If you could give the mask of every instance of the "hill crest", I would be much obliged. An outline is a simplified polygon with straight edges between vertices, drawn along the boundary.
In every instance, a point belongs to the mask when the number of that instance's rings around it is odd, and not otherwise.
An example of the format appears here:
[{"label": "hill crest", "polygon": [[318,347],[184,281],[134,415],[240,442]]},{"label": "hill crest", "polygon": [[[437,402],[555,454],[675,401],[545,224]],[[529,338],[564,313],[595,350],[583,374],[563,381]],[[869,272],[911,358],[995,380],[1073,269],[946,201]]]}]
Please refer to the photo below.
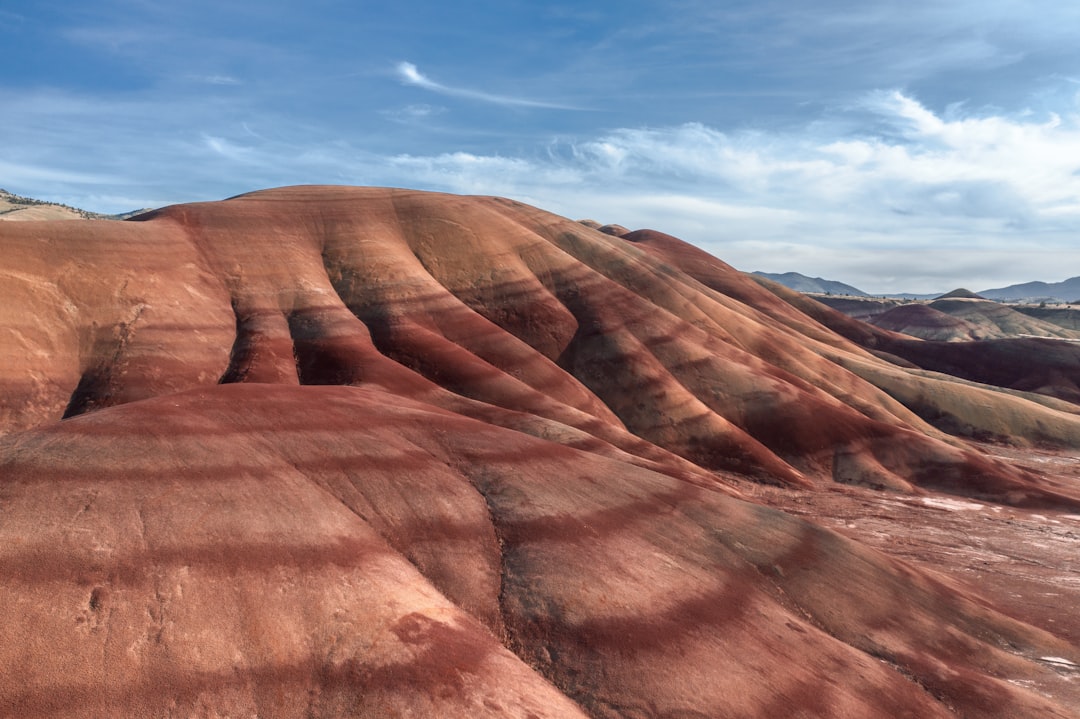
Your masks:
[{"label": "hill crest", "polygon": [[41,200],[22,196],[0,189],[0,221],[32,221],[90,219],[103,219],[120,220],[129,218],[150,210],[143,209],[112,215],[108,215],[89,211],[59,203]]}]

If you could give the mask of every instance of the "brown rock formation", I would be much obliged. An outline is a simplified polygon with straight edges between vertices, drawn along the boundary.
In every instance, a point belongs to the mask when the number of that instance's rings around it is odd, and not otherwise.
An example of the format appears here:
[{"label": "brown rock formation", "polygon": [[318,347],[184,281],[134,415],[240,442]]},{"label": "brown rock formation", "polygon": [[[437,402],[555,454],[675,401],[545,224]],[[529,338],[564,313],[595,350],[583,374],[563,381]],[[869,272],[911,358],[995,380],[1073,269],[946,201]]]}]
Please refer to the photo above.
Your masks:
[{"label": "brown rock formation", "polygon": [[[927,487],[1021,505],[1076,511],[1077,487],[979,451],[927,424],[928,407],[951,413],[957,432],[979,425],[975,406],[1000,406],[998,434],[1080,448],[1080,415],[1066,407],[889,363],[716,259],[658,232],[610,234],[506,200],[356,188],[299,187],[156,211],[131,222],[11,223],[0,228],[6,266],[0,276],[0,511],[0,593],[11,610],[0,628],[0,707],[18,716],[194,715],[323,716],[933,716],[1067,717],[1076,711],[1069,699],[1024,688],[1049,686],[1080,654],[1068,640],[1004,615],[959,584],[923,572],[814,524],[742,498],[748,480],[824,492],[836,481],[922,494]],[[885,344],[896,336],[852,325],[846,329]]]}]

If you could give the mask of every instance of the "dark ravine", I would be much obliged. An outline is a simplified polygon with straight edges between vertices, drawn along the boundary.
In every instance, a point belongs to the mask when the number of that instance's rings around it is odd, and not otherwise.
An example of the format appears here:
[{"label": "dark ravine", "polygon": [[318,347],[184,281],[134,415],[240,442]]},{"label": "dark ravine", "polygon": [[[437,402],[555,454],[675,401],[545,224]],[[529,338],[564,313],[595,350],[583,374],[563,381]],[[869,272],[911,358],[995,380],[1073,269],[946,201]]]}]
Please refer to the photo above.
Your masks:
[{"label": "dark ravine", "polygon": [[[956,435],[993,435],[1019,453],[1035,442],[1064,455],[1080,451],[1080,410],[1068,401],[1077,381],[1067,357],[1028,365],[1010,359],[1040,345],[1003,345],[992,377],[968,377],[986,362],[853,321],[781,288],[767,287],[679,240],[654,231],[602,231],[509,200],[366,188],[294,187],[154,211],[130,221],[25,222],[0,225],[6,270],[0,276],[0,558],[3,605],[13,608],[0,633],[0,706],[18,716],[191,715],[334,716],[570,716],[1071,717],[1080,712],[1067,675],[1080,650],[1037,613],[1005,612],[961,582],[898,560],[868,543],[783,511],[779,497],[825,497],[850,487],[888,497],[952,497],[1066,517],[1080,512],[1080,487],[1063,475],[1005,457]],[[928,372],[934,361],[958,377]]]}]

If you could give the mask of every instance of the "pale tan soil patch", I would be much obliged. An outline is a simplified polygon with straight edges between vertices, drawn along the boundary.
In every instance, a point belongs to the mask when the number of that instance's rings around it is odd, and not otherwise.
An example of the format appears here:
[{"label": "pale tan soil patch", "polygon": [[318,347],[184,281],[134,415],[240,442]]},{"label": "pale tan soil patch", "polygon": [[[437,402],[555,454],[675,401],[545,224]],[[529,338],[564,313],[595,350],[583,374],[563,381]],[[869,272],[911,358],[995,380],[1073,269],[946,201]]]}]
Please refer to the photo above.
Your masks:
[{"label": "pale tan soil patch", "polygon": [[[1080,514],[1042,510],[1035,511],[935,494],[908,496],[855,487],[830,487],[821,492],[746,486],[742,489],[765,503],[806,518],[919,567],[946,576],[1002,612],[1053,633],[1075,645],[1080,645],[1080,522]],[[1080,482],[1080,452],[1052,452],[985,445],[985,452],[1041,473],[1061,483]],[[1048,656],[1033,658],[1058,672],[1056,680],[1022,684],[1080,710],[1080,667],[1067,660]]]}]

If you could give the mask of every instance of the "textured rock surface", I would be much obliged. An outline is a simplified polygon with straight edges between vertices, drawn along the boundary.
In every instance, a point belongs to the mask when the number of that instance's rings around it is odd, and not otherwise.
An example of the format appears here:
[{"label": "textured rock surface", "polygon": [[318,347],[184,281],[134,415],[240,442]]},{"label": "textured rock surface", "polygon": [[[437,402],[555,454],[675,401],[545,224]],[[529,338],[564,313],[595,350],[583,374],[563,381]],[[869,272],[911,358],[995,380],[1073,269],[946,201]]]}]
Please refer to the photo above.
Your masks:
[{"label": "textured rock surface", "polygon": [[[889,333],[818,316],[676,239],[646,231],[610,234],[506,200],[356,188],[303,187],[261,192],[222,202],[166,208],[131,222],[24,222],[0,226],[0,354],[0,555],[7,620],[0,625],[0,708],[17,716],[822,716],[1075,716],[1071,697],[1048,689],[1061,672],[1041,656],[1080,664],[1073,641],[1001,613],[969,589],[750,498],[753,481],[815,493],[848,482],[920,496],[928,489],[1073,513],[1080,503],[1076,483],[981,451],[928,423],[1055,445],[1080,448],[1080,416],[1073,405],[926,373],[876,355],[852,337],[893,341]],[[997,407],[988,420],[973,408]]]}]

